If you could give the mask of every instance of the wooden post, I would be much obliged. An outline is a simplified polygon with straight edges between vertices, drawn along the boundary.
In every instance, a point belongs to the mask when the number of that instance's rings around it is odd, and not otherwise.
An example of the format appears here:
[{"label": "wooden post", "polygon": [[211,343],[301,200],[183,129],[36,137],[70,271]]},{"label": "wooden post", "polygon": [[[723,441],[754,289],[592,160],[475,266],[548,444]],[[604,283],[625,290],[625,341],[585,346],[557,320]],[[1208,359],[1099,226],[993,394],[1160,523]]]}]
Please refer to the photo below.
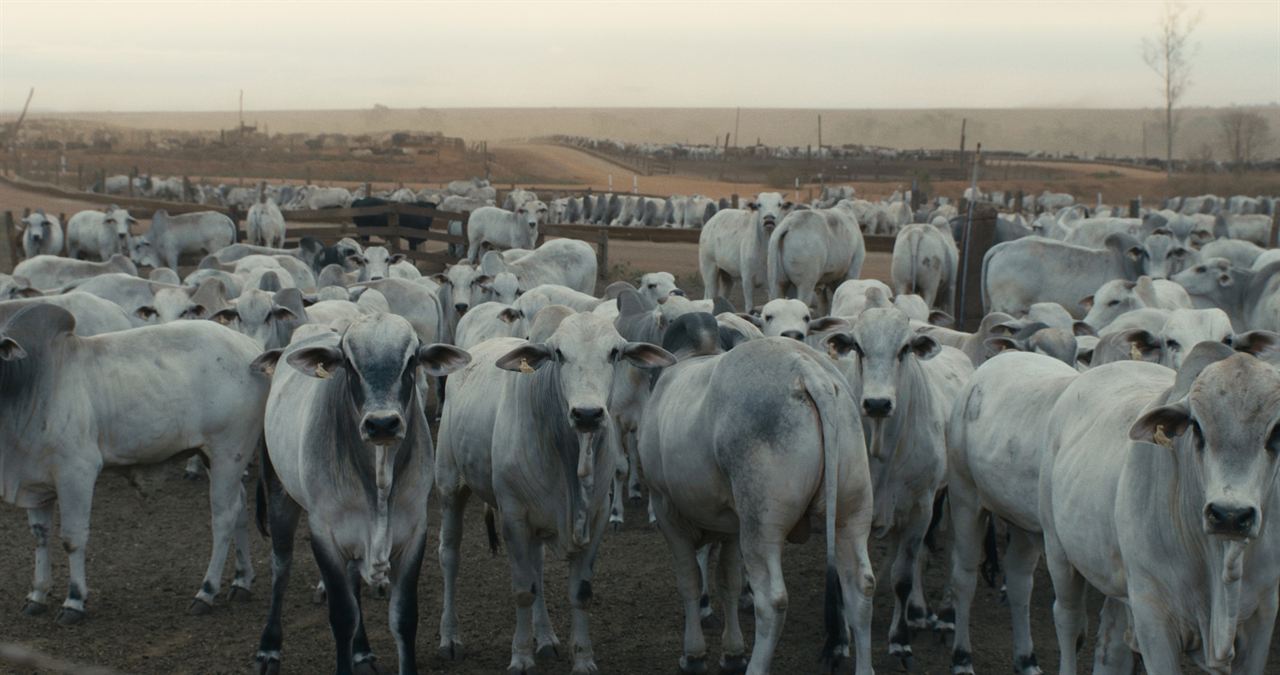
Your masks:
[{"label": "wooden post", "polygon": [[3,215],[4,239],[0,243],[0,247],[6,254],[3,262],[5,270],[10,271],[16,266],[18,259],[17,251],[14,247],[16,238],[15,236],[16,230],[13,211],[6,210]]},{"label": "wooden post", "polygon": [[1018,190],[1016,194],[1015,201],[1015,213],[1022,214],[1024,207],[1024,194],[1023,190]]},{"label": "wooden post", "polygon": [[609,273],[608,252],[609,237],[607,228],[601,228],[598,232],[597,242],[598,254],[598,276],[602,279],[606,279]]},{"label": "wooden post", "polygon": [[1276,209],[1273,204],[1271,216],[1272,220],[1269,240],[1270,248],[1277,248],[1280,244],[1276,243],[1280,241],[1280,209]]},{"label": "wooden post", "polygon": [[736,192],[731,195],[731,207],[735,209],[739,209],[739,196]]},{"label": "wooden post", "polygon": [[134,195],[134,181],[137,175],[137,168],[135,165],[128,176],[127,187],[127,194],[131,199]]},{"label": "wooden post", "polygon": [[1133,218],[1140,218],[1141,203],[1141,199],[1133,199],[1129,201],[1128,217]]},{"label": "wooden post", "polygon": [[76,186],[78,191],[84,191],[83,174],[83,165],[79,163],[77,165],[77,181]]},{"label": "wooden post", "polygon": [[957,325],[963,330],[972,332],[977,329],[984,315],[982,284],[982,267],[983,259],[988,249],[995,244],[997,211],[992,204],[976,203],[973,209],[973,215],[962,236],[960,247],[961,264],[958,276],[957,296],[955,304]]},{"label": "wooden post", "polygon": [[181,201],[188,201],[189,198],[194,201],[193,196],[194,197],[192,186],[188,177],[184,175],[182,179],[182,188],[183,192]]},{"label": "wooden post", "polygon": [[365,198],[372,197],[372,193],[371,182],[367,181],[364,184],[364,194]]},{"label": "wooden post", "polygon": [[399,217],[399,211],[400,205],[397,203],[393,203],[387,216],[387,221],[390,232],[390,236],[387,243],[391,245],[394,250],[400,251],[408,248],[400,238]]}]

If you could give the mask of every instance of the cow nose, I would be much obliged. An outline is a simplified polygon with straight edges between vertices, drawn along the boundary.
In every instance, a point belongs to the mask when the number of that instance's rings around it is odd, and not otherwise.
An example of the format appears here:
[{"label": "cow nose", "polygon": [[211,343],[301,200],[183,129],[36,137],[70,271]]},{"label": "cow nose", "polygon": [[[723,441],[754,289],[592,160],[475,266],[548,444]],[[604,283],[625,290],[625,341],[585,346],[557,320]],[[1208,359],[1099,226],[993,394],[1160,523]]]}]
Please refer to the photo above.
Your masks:
[{"label": "cow nose", "polygon": [[462,315],[466,313],[469,307],[469,303],[456,303],[454,307],[458,315]]},{"label": "cow nose", "polygon": [[1206,507],[1205,514],[1210,531],[1217,534],[1247,534],[1252,528],[1257,517],[1257,510],[1252,507],[1229,507],[1211,503]]},{"label": "cow nose", "polygon": [[604,409],[599,407],[576,407],[571,410],[570,415],[573,425],[580,430],[594,430],[599,428],[602,424],[604,420]]},{"label": "cow nose", "polygon": [[803,341],[805,336],[801,331],[795,330],[789,330],[781,333],[782,337],[793,339],[799,341]]},{"label": "cow nose", "polygon": [[365,436],[371,441],[377,443],[397,440],[402,428],[402,417],[397,413],[373,413],[365,416],[362,426]]},{"label": "cow nose", "polygon": [[885,398],[873,398],[869,399],[864,399],[863,404],[864,411],[869,417],[876,418],[882,418],[886,417],[891,413],[893,406],[892,400]]}]

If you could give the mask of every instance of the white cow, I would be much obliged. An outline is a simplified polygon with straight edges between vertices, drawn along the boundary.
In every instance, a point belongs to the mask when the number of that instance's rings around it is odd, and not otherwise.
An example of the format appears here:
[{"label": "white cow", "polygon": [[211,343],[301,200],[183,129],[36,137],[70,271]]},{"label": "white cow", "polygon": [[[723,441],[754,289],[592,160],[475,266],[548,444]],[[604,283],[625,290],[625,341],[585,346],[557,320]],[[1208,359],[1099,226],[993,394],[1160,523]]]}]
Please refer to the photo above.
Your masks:
[{"label": "white cow", "polygon": [[793,205],[776,192],[761,193],[743,209],[725,209],[718,212],[702,228],[699,241],[699,266],[704,285],[704,299],[728,296],[736,279],[743,285],[744,311],[754,309],[753,296],[756,286],[767,284],[768,241],[773,230],[791,210]]},{"label": "white cow", "polygon": [[40,290],[55,290],[60,289],[76,281],[99,275],[119,272],[137,276],[137,267],[127,258],[115,253],[104,263],[76,260],[50,255],[40,255],[20,262],[14,269],[13,277],[25,279],[29,287]]},{"label": "white cow", "polygon": [[1280,511],[1274,429],[1280,415],[1280,374],[1262,361],[1219,344],[1197,345],[1178,371],[1140,362],[1115,363],[1086,372],[1068,387],[1052,410],[1040,476],[1040,506],[1046,553],[1056,597],[1054,616],[1060,652],[1060,674],[1077,673],[1076,647],[1085,627],[1085,596],[1089,585],[1107,596],[1094,671],[1130,672],[1134,666],[1130,644],[1135,644],[1148,673],[1178,673],[1187,654],[1206,672],[1262,673],[1266,669],[1280,586],[1280,540],[1265,518]]},{"label": "white cow", "polygon": [[[247,599],[253,578],[247,527],[248,518],[241,478],[261,438],[266,386],[248,367],[260,351],[253,341],[211,322],[186,322],[128,330],[84,338],[74,336],[75,318],[61,307],[40,303],[17,312],[0,330],[0,385],[6,393],[0,420],[5,441],[0,457],[0,499],[26,509],[36,544],[35,577],[23,612],[34,615],[46,611],[51,583],[49,539],[52,534],[54,505],[59,508],[62,543],[69,557],[70,584],[57,621],[68,625],[83,620],[88,589],[85,578],[85,554],[94,486],[101,469],[159,462],[195,447],[209,462],[213,541],[212,554],[201,586],[189,610],[197,615],[210,612],[219,589],[229,546],[235,538],[236,568],[230,599]],[[138,413],[122,417],[121,409]]]},{"label": "white cow", "polygon": [[124,209],[112,205],[101,211],[93,210],[80,211],[67,220],[67,257],[104,261],[117,253],[129,255],[130,225],[138,222]]},{"label": "white cow", "polygon": [[483,253],[489,250],[504,250],[514,248],[534,249],[538,238],[538,227],[548,211],[542,202],[534,200],[520,205],[513,211],[490,206],[477,208],[472,211],[467,223],[467,236],[469,244],[466,259],[478,263]]},{"label": "white cow", "polygon": [[543,284],[558,284],[585,293],[594,292],[597,276],[597,261],[595,252],[588,243],[571,239],[557,239],[547,242],[530,253],[512,261],[506,260],[502,254],[496,251],[491,251],[483,256],[480,266],[484,273],[494,278],[503,273],[510,273],[517,279],[520,288],[530,289]]},{"label": "white cow", "polygon": [[836,286],[847,279],[855,279],[859,276],[866,253],[862,234],[855,217],[841,209],[797,210],[786,216],[769,237],[766,264],[770,299],[793,296],[807,305],[814,305],[820,313],[829,310]]},{"label": "white cow", "polygon": [[1025,313],[1032,303],[1049,301],[1061,304],[1078,319],[1084,315],[1078,304],[1081,298],[1094,292],[1105,282],[1114,279],[1134,280],[1147,271],[1148,254],[1141,242],[1123,233],[1110,235],[1107,239],[1107,248],[1102,250],[1079,247],[1040,237],[1026,237],[998,244],[987,251],[984,257],[982,271],[984,308],[989,312]]},{"label": "white cow", "polygon": [[219,212],[207,211],[170,216],[163,208],[153,214],[151,228],[147,233],[133,238],[131,245],[131,258],[139,265],[177,269],[182,254],[211,254],[236,241],[236,227],[229,217]]},{"label": "white cow", "polygon": [[29,259],[39,255],[61,255],[63,248],[63,229],[57,217],[46,215],[43,210],[37,210],[22,219],[23,227],[22,239],[24,255]]},{"label": "white cow", "polygon": [[249,243],[255,245],[279,248],[283,248],[286,235],[286,223],[282,213],[274,200],[270,199],[264,194],[249,209],[246,215],[246,225]]},{"label": "white cow", "polygon": [[1188,309],[1192,307],[1191,299],[1183,287],[1169,280],[1153,280],[1149,277],[1144,276],[1135,281],[1121,280],[1111,280],[1102,285],[1097,292],[1082,299],[1080,304],[1088,311],[1083,321],[1096,331],[1101,330],[1124,313],[1148,307],[1162,309]]},{"label": "white cow", "polygon": [[955,243],[950,236],[932,225],[924,224],[910,224],[900,230],[894,244],[891,267],[891,273],[895,294],[919,294],[930,307],[936,307],[950,314],[956,313],[954,304],[956,279],[958,271],[958,251]]}]

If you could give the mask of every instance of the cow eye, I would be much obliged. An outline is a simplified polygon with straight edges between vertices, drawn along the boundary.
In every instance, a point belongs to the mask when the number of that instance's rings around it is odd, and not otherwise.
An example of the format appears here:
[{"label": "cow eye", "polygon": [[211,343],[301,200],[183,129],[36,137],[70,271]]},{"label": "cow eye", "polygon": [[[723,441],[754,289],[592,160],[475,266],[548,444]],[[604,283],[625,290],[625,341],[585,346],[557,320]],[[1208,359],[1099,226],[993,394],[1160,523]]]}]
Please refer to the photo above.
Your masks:
[{"label": "cow eye", "polygon": [[1113,306],[1111,307],[1117,306],[1120,304],[1120,300],[1112,300],[1107,303],[1107,306]]},{"label": "cow eye", "polygon": [[1176,340],[1171,339],[1167,339],[1165,344],[1167,349],[1171,350],[1176,351],[1180,349],[1180,343]]},{"label": "cow eye", "polygon": [[1170,255],[1174,257],[1178,257],[1178,258],[1186,256],[1186,251],[1183,249],[1179,249],[1172,251]]},{"label": "cow eye", "polygon": [[1189,424],[1194,447],[1199,452],[1203,452],[1205,448],[1205,442],[1202,431],[1198,423],[1194,420]]},{"label": "cow eye", "polygon": [[772,321],[774,317],[771,315],[767,315],[763,318],[765,322],[772,322]]},{"label": "cow eye", "polygon": [[905,359],[907,355],[910,350],[910,344],[908,344],[903,346],[900,350],[898,354],[898,359],[901,360]]},{"label": "cow eye", "polygon": [[656,289],[656,283],[652,283],[648,284],[648,286],[649,289]]},{"label": "cow eye", "polygon": [[1273,454],[1280,454],[1280,425],[1278,425],[1272,429],[1267,442],[1267,450]]},{"label": "cow eye", "polygon": [[808,322],[811,320],[809,315],[805,315],[807,316],[804,316],[803,321],[807,323]]},{"label": "cow eye", "polygon": [[564,361],[564,356],[562,352],[559,348],[556,348],[554,353],[556,361],[563,363]]}]

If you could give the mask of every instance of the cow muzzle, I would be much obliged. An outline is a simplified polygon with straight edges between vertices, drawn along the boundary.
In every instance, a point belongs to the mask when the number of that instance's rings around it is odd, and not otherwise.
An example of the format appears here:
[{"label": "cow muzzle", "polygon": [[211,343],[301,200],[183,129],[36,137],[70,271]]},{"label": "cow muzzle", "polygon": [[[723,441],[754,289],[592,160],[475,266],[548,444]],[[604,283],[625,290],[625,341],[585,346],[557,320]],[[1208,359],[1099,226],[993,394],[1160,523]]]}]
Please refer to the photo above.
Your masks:
[{"label": "cow muzzle", "polygon": [[892,413],[893,407],[893,401],[888,398],[865,398],[862,404],[864,412],[868,417],[880,419],[888,417]]},{"label": "cow muzzle", "polygon": [[459,316],[465,315],[469,308],[469,303],[455,303],[454,308],[456,312]]},{"label": "cow muzzle", "polygon": [[796,330],[789,330],[787,331],[783,331],[780,335],[781,337],[788,338],[799,341],[803,341],[805,337],[804,333],[800,331]]},{"label": "cow muzzle", "polygon": [[605,419],[605,410],[601,407],[575,407],[571,409],[569,416],[572,426],[579,432],[593,432],[598,430],[603,426]]},{"label": "cow muzzle", "polygon": [[389,445],[403,440],[405,436],[405,426],[402,416],[396,412],[376,412],[366,414],[361,422],[360,431],[363,440],[378,445]]},{"label": "cow muzzle", "polygon": [[1205,530],[1207,534],[1233,539],[1245,539],[1255,537],[1260,519],[1258,510],[1254,507],[1240,504],[1234,504],[1227,502],[1211,502],[1205,506],[1204,519]]}]

